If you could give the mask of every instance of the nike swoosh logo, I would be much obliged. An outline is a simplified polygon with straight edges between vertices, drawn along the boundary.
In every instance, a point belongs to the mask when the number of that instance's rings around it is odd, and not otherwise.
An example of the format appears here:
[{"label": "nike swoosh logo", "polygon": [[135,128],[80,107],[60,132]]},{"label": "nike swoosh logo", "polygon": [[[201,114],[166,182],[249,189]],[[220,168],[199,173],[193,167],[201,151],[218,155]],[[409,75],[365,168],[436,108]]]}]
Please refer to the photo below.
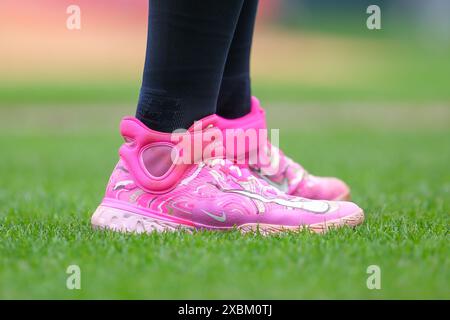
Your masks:
[{"label": "nike swoosh logo", "polygon": [[212,218],[220,222],[225,222],[226,220],[226,215],[224,211],[223,210],[221,215],[218,215],[214,214],[202,209],[201,211],[203,212]]},{"label": "nike swoosh logo", "polygon": [[285,199],[277,198],[265,198],[264,196],[244,190],[232,189],[223,189],[222,187],[221,191],[229,193],[235,193],[267,203],[275,203],[287,207],[301,209],[315,213],[320,214],[327,213],[331,208],[330,204],[325,201],[314,200],[306,201],[294,201]]}]

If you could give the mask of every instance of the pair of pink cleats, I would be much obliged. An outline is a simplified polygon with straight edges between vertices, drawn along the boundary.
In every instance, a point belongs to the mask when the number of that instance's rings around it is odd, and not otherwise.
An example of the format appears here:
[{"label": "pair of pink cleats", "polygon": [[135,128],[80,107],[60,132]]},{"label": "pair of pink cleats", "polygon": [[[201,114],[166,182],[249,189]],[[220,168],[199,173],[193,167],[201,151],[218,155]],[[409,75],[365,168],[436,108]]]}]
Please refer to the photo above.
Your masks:
[{"label": "pair of pink cleats", "polygon": [[[145,232],[205,229],[222,231],[236,229],[243,232],[256,231],[266,234],[288,231],[298,231],[305,228],[317,232],[323,232],[332,227],[360,225],[364,219],[363,210],[352,202],[340,201],[349,199],[350,190],[340,179],[317,177],[309,174],[300,166],[270,144],[266,137],[256,135],[257,142],[253,144],[247,140],[241,149],[237,144],[226,144],[227,140],[244,138],[247,129],[260,130],[266,128],[265,115],[256,98],[252,98],[252,108],[250,113],[239,119],[229,120],[213,115],[206,117],[184,133],[173,134],[157,132],[149,129],[138,120],[131,117],[124,118],[121,123],[121,133],[125,140],[120,149],[120,159],[109,180],[104,198],[92,217],[92,226],[126,232]],[[222,134],[223,156],[213,148],[218,142],[212,136],[218,132]],[[251,151],[267,161],[249,161]],[[237,137],[228,138],[224,131],[236,128]],[[180,148],[180,141],[188,141],[192,148]],[[195,148],[197,152],[187,155]]]}]

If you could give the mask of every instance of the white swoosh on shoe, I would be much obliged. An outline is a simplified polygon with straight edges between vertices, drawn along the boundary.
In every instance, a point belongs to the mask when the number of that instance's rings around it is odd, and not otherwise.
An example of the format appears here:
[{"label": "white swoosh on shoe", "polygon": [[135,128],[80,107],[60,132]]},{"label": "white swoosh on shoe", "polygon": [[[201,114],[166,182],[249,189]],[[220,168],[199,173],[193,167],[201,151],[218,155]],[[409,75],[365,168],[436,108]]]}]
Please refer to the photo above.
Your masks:
[{"label": "white swoosh on shoe", "polygon": [[226,220],[226,214],[223,210],[221,214],[222,215],[218,215],[214,214],[202,209],[201,211],[203,212],[212,218],[220,222],[225,222]]},{"label": "white swoosh on shoe", "polygon": [[301,209],[315,213],[321,214],[330,212],[337,208],[332,207],[329,202],[325,201],[313,200],[304,200],[300,201],[290,200],[279,198],[267,198],[259,194],[258,194],[244,190],[232,189],[224,189],[220,189],[224,192],[235,193],[267,203],[275,203],[287,207]]}]

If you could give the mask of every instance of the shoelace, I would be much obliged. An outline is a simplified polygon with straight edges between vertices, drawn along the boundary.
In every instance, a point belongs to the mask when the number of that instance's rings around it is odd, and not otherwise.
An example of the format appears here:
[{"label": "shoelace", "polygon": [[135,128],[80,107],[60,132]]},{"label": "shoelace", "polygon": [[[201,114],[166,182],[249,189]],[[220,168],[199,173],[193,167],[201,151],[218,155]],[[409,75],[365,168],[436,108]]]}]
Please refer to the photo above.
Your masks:
[{"label": "shoelace", "polygon": [[220,158],[215,158],[213,159],[208,159],[204,161],[205,164],[210,167],[221,171],[228,175],[230,175],[239,181],[248,181],[248,178],[252,175],[250,171],[246,168],[241,168],[228,159]]},{"label": "shoelace", "polygon": [[227,159],[217,158],[215,159],[211,159],[204,161],[205,165],[209,166],[211,168],[222,171],[226,176],[230,176],[234,178],[238,182],[242,183],[241,186],[246,186],[245,189],[249,188],[254,191],[258,190],[262,193],[267,195],[280,196],[282,192],[270,184],[266,181],[253,175],[249,168],[244,167],[240,167],[236,165],[231,161]]}]

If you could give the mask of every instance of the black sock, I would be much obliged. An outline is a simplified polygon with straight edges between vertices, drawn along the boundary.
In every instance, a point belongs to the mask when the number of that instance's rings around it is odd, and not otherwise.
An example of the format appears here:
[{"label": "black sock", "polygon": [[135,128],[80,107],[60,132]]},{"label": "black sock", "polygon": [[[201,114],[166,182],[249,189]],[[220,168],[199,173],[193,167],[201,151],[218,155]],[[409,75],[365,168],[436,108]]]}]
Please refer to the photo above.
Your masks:
[{"label": "black sock", "polygon": [[217,114],[223,117],[232,119],[240,117],[250,112],[251,89],[250,84],[250,54],[257,8],[258,4],[258,0],[245,0],[239,18],[226,62],[217,105]]},{"label": "black sock", "polygon": [[171,132],[176,129],[190,127],[194,121],[216,112],[217,99],[227,56],[237,22],[244,0],[209,1],[193,0],[149,0],[149,14],[147,48],[143,77],[143,81],[136,113],[136,117],[150,128],[158,131]]}]

